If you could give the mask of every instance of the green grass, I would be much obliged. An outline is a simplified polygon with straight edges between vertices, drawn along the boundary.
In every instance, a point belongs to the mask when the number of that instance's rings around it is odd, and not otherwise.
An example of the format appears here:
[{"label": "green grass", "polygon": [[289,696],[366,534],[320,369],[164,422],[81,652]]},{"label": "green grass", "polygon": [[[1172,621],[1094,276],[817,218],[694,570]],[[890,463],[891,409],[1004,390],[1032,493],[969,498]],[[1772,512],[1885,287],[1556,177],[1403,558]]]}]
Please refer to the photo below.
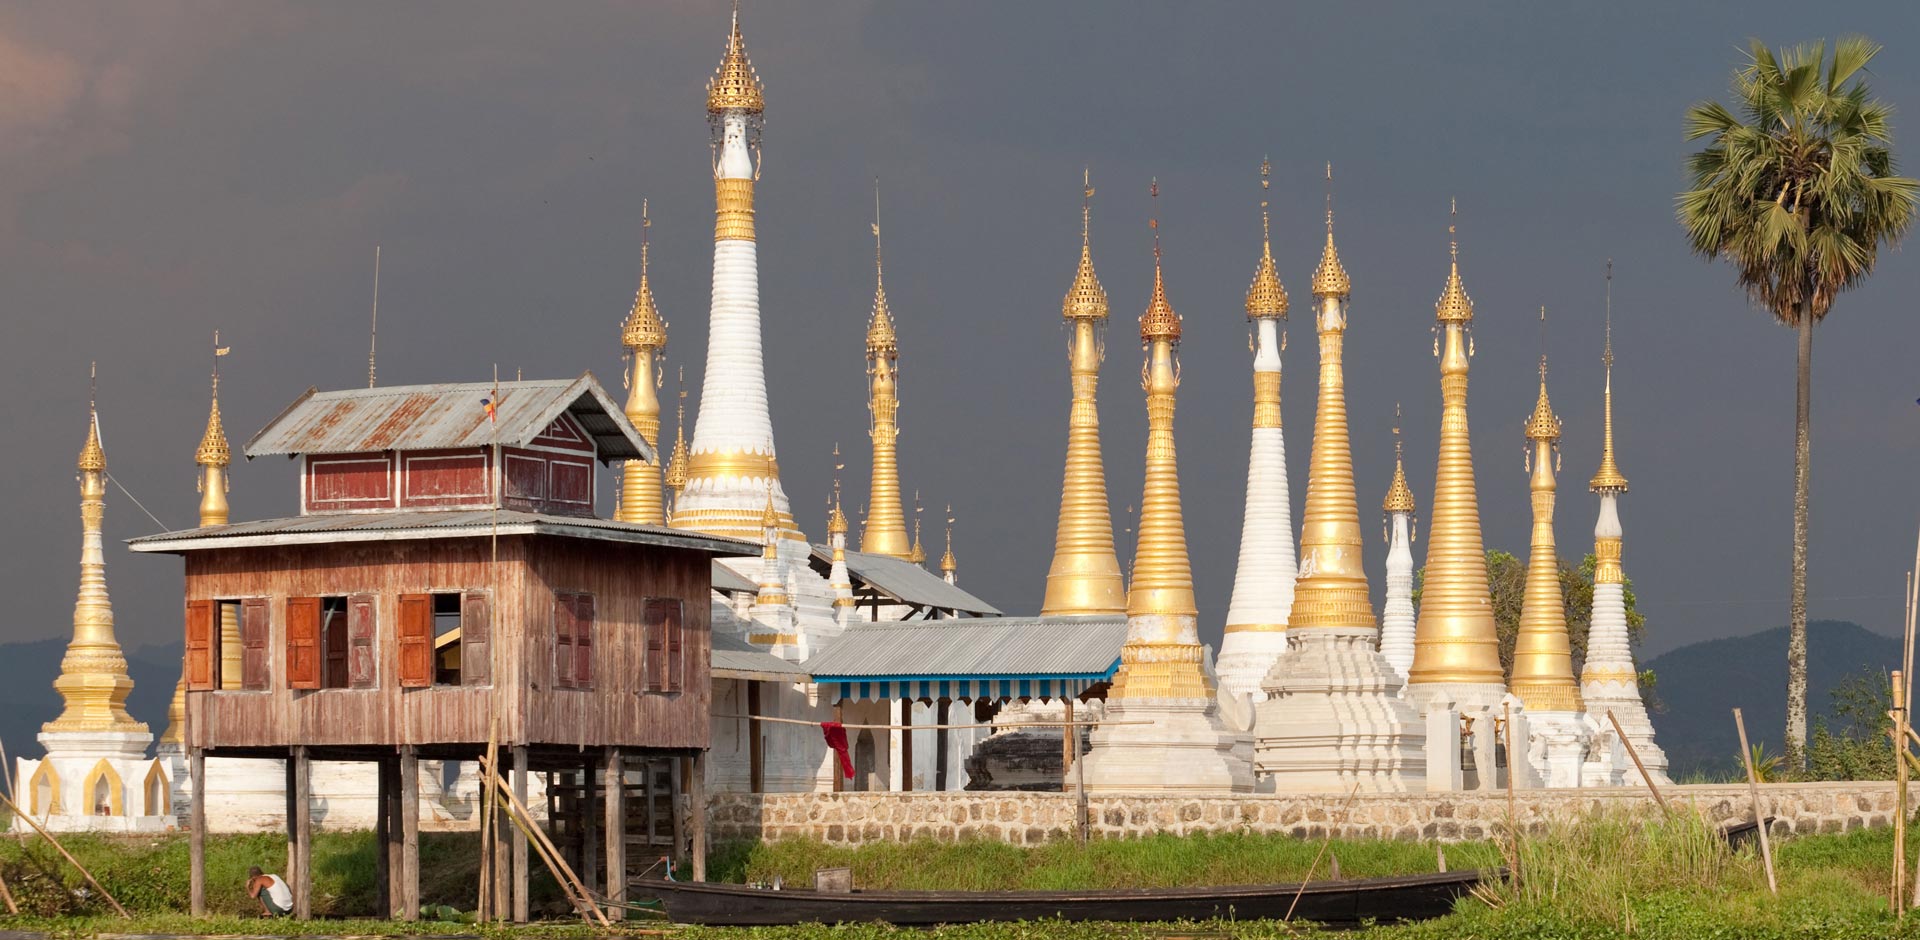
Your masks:
[{"label": "green grass", "polygon": [[[1136,839],[1091,841],[1084,851],[1072,840],[1025,848],[994,842],[941,843],[927,840],[840,848],[800,839],[718,846],[709,863],[712,881],[770,881],[777,875],[788,884],[809,885],[816,868],[851,867],[856,886],[874,889],[927,890],[1051,890],[1256,884],[1292,881],[1304,878],[1320,844],[1279,835],[1224,833],[1182,837],[1159,835]],[[1342,877],[1364,877],[1437,871],[1436,847],[1429,843],[1334,840],[1328,852],[1339,860]],[[1455,870],[1500,865],[1499,851],[1489,842],[1447,845],[1448,867]],[[1316,878],[1328,876],[1329,862],[1322,859]]]},{"label": "green grass", "polygon": [[[1519,855],[1523,879],[1462,901],[1453,915],[1420,924],[1384,926],[1342,936],[1381,940],[1432,940],[1782,938],[1920,938],[1920,915],[1897,924],[1885,904],[1892,837],[1888,829],[1793,838],[1776,846],[1781,896],[1771,897],[1754,851],[1731,852],[1698,818],[1683,812],[1662,821],[1603,813],[1523,839]],[[1072,841],[1028,848],[989,843],[909,843],[837,848],[802,840],[720,847],[713,858],[715,878],[806,882],[814,868],[847,865],[863,887],[996,889],[1219,884],[1293,880],[1303,875],[1319,843],[1273,836],[1218,835],[1095,841],[1084,853]],[[132,924],[106,915],[97,901],[76,901],[69,891],[80,882],[43,843],[0,839],[0,870],[36,916],[0,919],[0,929],[42,930],[59,939],[100,933],[331,935],[479,934],[588,939],[598,933],[562,916],[526,929],[477,928],[470,924],[324,920],[307,923],[257,919],[239,886],[246,866],[276,867],[286,848],[279,836],[219,836],[209,840],[209,898],[218,917],[197,921],[184,916],[186,847],[184,838],[130,839],[89,836],[70,839],[71,846],[138,916]],[[930,931],[874,926],[678,930],[686,940],[1163,940],[1176,937],[1268,940],[1312,934],[1298,926],[1268,921],[1185,925],[1081,924],[973,924]],[[345,832],[316,837],[316,912],[338,918],[370,915],[373,902],[372,836]],[[424,900],[470,908],[475,877],[473,835],[423,835]],[[1337,841],[1331,844],[1346,878],[1434,870],[1434,846],[1423,843]],[[1486,867],[1503,863],[1498,844],[1448,845],[1449,868]]]}]

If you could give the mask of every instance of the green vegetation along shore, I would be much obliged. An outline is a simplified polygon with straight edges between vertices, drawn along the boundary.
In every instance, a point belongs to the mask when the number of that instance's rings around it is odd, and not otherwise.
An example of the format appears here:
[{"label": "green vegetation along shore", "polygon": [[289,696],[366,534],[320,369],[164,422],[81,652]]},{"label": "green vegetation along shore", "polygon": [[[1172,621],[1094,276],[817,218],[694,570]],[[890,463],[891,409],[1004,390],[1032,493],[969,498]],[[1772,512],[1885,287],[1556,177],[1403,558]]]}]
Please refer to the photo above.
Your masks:
[{"label": "green vegetation along shore", "polygon": [[[1769,897],[1760,861],[1751,850],[1732,851],[1696,817],[1680,812],[1665,821],[1606,815],[1528,835],[1519,842],[1520,882],[1491,886],[1444,919],[1340,934],[1370,940],[1501,940],[1505,938],[1920,938],[1920,916],[1896,922],[1886,901],[1893,834],[1884,829],[1791,838],[1776,847],[1781,896]],[[0,931],[22,930],[63,938],[111,934],[394,935],[433,934],[581,938],[597,935],[566,915],[549,881],[535,881],[535,905],[547,919],[526,928],[484,928],[462,921],[452,912],[472,908],[475,846],[471,835],[431,835],[423,841],[423,894],[446,919],[407,924],[370,920],[375,905],[373,843],[367,832],[320,836],[315,849],[316,911],[324,918],[305,923],[257,918],[239,886],[248,864],[274,866],[285,850],[279,836],[226,836],[209,839],[209,900],[216,917],[198,920],[186,917],[185,839],[76,837],[67,843],[135,915],[133,923],[116,918],[43,841],[0,839],[0,870],[23,907],[23,917],[0,917]],[[1278,837],[1231,834],[1096,842],[1083,852],[1073,842],[1034,847],[923,842],[838,848],[802,840],[718,847],[712,871],[716,879],[805,882],[815,868],[849,865],[858,884],[874,888],[1014,889],[1257,883],[1299,879],[1320,849],[1318,843]],[[672,935],[690,940],[1050,940],[1293,937],[1313,932],[1278,922],[1242,921],[1186,925],[1066,924],[975,924],[925,931],[872,925],[752,929],[675,928]],[[1345,878],[1430,871],[1437,865],[1436,846],[1424,843],[1336,841],[1329,847]],[[1498,842],[1446,845],[1449,868],[1500,866],[1510,861]]]}]

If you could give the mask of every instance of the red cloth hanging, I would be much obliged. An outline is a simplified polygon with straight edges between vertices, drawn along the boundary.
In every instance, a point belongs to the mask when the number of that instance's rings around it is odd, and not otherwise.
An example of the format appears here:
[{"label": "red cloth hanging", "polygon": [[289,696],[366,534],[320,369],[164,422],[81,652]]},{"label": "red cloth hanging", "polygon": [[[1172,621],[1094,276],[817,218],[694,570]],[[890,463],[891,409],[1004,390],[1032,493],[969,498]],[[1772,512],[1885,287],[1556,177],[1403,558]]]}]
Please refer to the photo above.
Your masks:
[{"label": "red cloth hanging", "polygon": [[841,722],[822,722],[821,727],[825,741],[837,757],[844,778],[851,779],[854,775],[854,766],[850,755],[848,739],[845,728]]}]

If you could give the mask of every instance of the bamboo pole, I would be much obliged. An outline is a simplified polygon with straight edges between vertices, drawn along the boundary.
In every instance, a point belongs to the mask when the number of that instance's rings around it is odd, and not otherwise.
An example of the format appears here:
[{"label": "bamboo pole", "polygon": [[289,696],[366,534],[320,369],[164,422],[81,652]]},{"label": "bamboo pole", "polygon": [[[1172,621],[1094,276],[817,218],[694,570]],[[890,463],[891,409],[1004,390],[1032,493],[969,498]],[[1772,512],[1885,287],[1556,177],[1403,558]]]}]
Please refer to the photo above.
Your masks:
[{"label": "bamboo pole", "polygon": [[1741,709],[1736,707],[1732,709],[1738,733],[1741,749],[1741,756],[1748,780],[1753,813],[1770,891],[1776,898],[1779,893],[1773,864],[1767,823],[1761,809],[1757,777],[1752,761]]},{"label": "bamboo pole", "polygon": [[[1284,916],[1283,922],[1289,921],[1307,885],[1310,881],[1321,859],[1327,851],[1335,831],[1335,825],[1329,825],[1323,841]],[[1344,825],[1348,817],[1352,801],[1357,794],[1360,784],[1356,782],[1343,804],[1340,825]]]},{"label": "bamboo pole", "polygon": [[1511,701],[1503,702],[1505,717],[1503,727],[1507,759],[1507,779],[1508,819],[1512,875],[1516,884],[1521,880],[1521,867],[1515,782],[1517,767],[1513,738]]},{"label": "bamboo pole", "polygon": [[[479,888],[476,920],[480,923],[489,922],[496,913],[493,909],[494,881],[491,873],[494,862],[493,839],[495,797],[490,786],[482,784],[481,791]],[[497,754],[497,736],[498,716],[496,711],[489,720],[489,735],[482,763],[482,767],[492,767]]]},{"label": "bamboo pole", "polygon": [[24,820],[38,833],[49,841],[63,857],[77,869],[91,886],[100,892],[123,918],[131,920],[131,916],[112,895],[108,890],[97,881],[89,870],[70,854],[58,840],[29,815],[22,812],[9,796],[0,796],[0,801],[4,801],[7,809],[18,819]]},{"label": "bamboo pole", "polygon": [[560,875],[556,862],[548,853],[546,846],[530,836],[528,825],[516,814],[508,814],[510,822],[524,835],[540,858],[554,875],[565,896],[585,923],[591,926],[595,924],[595,918],[599,916],[601,924],[609,926],[604,917],[600,915],[597,906],[591,900],[579,894],[573,883]]},{"label": "bamboo pole", "polygon": [[530,841],[541,847],[542,856],[548,860],[557,880],[564,880],[571,883],[587,902],[588,906],[603,926],[611,928],[610,922],[586,893],[587,889],[563,858],[505,780],[500,777],[494,764],[490,762],[482,768],[490,789],[497,789],[509,808],[508,817],[528,835]]},{"label": "bamboo pole", "polygon": [[0,877],[0,901],[3,901],[10,915],[18,916],[19,912],[17,905],[10,890],[9,889],[4,877]]},{"label": "bamboo pole", "polygon": [[1653,796],[1663,812],[1669,809],[1655,781],[1647,772],[1635,748],[1611,710],[1609,709],[1606,714],[1616,733]]},{"label": "bamboo pole", "polygon": [[1905,856],[1906,814],[1908,791],[1908,769],[1905,761],[1898,757],[1905,749],[1906,711],[1901,706],[1905,699],[1905,675],[1896,669],[1890,677],[1895,722],[1890,738],[1895,751],[1896,798],[1896,811],[1894,815],[1894,839],[1890,904],[1898,919],[1904,920],[1906,863]]}]

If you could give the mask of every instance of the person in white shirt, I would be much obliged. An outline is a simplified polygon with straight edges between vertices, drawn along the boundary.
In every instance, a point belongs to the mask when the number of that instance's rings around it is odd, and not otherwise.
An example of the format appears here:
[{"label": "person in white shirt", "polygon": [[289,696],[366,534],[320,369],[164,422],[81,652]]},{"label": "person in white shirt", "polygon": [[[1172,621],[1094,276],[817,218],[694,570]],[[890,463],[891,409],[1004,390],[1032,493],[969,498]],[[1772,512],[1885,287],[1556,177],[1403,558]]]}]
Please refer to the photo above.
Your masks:
[{"label": "person in white shirt", "polygon": [[248,868],[249,879],[246,885],[249,896],[259,901],[266,916],[273,917],[288,916],[293,910],[293,896],[290,888],[284,880],[277,875],[264,873],[258,866]]}]

